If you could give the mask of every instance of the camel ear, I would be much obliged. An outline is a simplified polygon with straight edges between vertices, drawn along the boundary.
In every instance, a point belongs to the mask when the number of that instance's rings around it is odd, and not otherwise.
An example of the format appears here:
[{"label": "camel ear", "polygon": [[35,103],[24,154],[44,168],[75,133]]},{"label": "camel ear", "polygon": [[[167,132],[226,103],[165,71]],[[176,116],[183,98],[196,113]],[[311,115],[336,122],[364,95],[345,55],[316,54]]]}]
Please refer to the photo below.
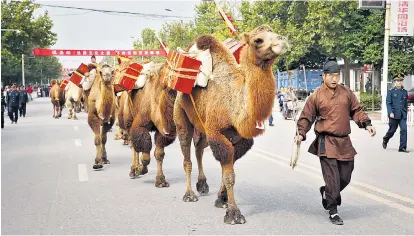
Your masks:
[{"label": "camel ear", "polygon": [[250,35],[246,33],[242,33],[240,36],[240,40],[247,44],[249,44],[250,40]]}]

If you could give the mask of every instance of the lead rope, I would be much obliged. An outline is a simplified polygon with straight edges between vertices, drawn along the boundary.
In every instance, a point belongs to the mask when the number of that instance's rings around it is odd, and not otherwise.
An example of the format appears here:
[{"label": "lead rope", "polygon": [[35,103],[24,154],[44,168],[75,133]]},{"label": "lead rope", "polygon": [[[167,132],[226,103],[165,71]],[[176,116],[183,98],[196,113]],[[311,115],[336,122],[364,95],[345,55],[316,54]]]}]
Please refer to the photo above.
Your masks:
[{"label": "lead rope", "polygon": [[[297,123],[298,122],[297,117],[298,112],[299,114],[299,109],[295,109],[297,108],[297,101],[294,101],[293,104],[294,104],[293,113],[293,121],[295,122],[296,134],[294,140],[292,151],[292,155],[290,161],[290,165],[292,168],[293,169],[296,167],[298,159],[299,159],[300,151],[300,144],[297,143],[299,135],[299,133]],[[286,58],[285,62],[286,70],[289,77],[289,73],[287,60]]]}]

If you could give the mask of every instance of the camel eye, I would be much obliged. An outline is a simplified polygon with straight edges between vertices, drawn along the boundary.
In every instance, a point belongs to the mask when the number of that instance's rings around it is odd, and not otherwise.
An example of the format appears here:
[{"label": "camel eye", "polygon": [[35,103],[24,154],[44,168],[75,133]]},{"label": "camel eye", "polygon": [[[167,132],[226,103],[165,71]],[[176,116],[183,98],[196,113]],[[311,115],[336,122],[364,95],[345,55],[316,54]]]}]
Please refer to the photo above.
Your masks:
[{"label": "camel eye", "polygon": [[259,39],[254,40],[255,44],[258,45],[262,43],[263,43],[263,39],[259,38]]}]

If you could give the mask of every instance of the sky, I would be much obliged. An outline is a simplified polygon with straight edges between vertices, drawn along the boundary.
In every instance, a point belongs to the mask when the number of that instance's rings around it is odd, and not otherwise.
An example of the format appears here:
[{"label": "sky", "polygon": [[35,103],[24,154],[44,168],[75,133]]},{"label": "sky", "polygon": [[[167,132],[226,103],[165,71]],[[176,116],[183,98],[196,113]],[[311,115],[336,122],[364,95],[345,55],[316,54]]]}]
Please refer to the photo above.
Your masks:
[{"label": "sky", "polygon": [[[140,31],[146,28],[151,28],[159,32],[164,22],[176,20],[179,18],[169,17],[155,18],[149,19],[136,16],[121,14],[94,12],[89,11],[48,7],[41,7],[35,14],[41,14],[47,10],[54,24],[52,31],[57,33],[57,42],[49,48],[54,49],[66,49],[123,50],[132,49],[134,39],[130,37],[140,38]],[[77,0],[65,1],[47,1],[35,0],[35,3],[51,5],[67,6],[83,8],[88,8],[118,11],[123,11],[170,16],[179,16],[183,20],[190,20],[195,18],[195,6],[201,2],[200,0],[144,1],[143,0],[127,1],[81,1]],[[62,56],[58,58],[62,63],[64,68],[76,68],[82,63],[90,63],[90,57]],[[103,58],[99,56],[97,59],[98,62]],[[164,10],[168,9],[172,11]]]}]

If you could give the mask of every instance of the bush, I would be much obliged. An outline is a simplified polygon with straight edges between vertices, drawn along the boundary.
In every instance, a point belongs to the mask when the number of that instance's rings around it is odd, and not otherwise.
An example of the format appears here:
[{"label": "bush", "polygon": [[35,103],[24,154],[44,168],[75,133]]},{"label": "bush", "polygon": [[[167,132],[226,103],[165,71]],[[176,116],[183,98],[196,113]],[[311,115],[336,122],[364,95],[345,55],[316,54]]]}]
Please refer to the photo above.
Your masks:
[{"label": "bush", "polygon": [[[373,97],[371,93],[361,93],[360,96],[360,102],[362,106],[363,106],[365,111],[371,111],[372,109],[372,101]],[[376,93],[374,93],[374,109],[376,110],[380,110],[381,106],[381,100],[382,98],[380,94]]]}]

